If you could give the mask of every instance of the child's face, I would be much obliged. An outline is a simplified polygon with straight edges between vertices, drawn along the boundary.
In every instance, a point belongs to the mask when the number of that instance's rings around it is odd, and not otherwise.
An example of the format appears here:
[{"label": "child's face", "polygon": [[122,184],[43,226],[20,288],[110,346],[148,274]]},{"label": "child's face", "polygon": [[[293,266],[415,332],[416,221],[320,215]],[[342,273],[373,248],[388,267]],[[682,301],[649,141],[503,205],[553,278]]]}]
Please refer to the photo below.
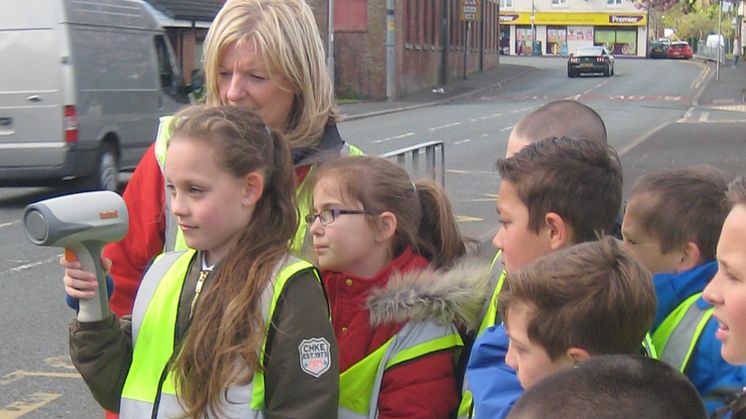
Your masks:
[{"label": "child's face", "polygon": [[527,333],[528,324],[532,315],[532,310],[525,304],[518,303],[509,308],[507,315],[508,320],[505,324],[506,333],[510,339],[506,360],[507,365],[516,370],[517,376],[523,388],[527,389],[545,377],[565,368],[572,366],[571,360],[567,357],[563,356],[553,361],[543,347],[537,343],[531,342]]},{"label": "child's face", "polygon": [[[387,261],[382,261],[382,255],[389,255],[385,244],[381,241],[376,228],[369,220],[370,215],[362,214],[340,214],[330,223],[324,226],[318,216],[309,227],[313,238],[314,249],[321,269],[339,272],[345,272],[362,277],[372,277],[384,266]],[[316,184],[313,194],[313,211],[317,214],[326,209],[365,210],[360,202],[348,202],[341,197],[337,180],[334,175],[324,177]]]},{"label": "child's face", "polygon": [[632,255],[652,273],[670,273],[677,272],[683,256],[683,249],[673,249],[665,253],[661,251],[662,247],[659,239],[655,237],[644,229],[637,221],[640,216],[640,212],[645,210],[644,206],[641,202],[642,198],[637,198],[633,197],[628,204],[625,212],[622,225],[623,245]]},{"label": "child's face", "polygon": [[732,364],[746,364],[746,247],[743,242],[746,237],[746,203],[735,206],[725,220],[717,248],[718,272],[703,292],[704,298],[714,306],[714,315],[719,322],[719,328],[716,333],[716,338],[722,342],[721,354],[726,361]]},{"label": "child's face", "polygon": [[184,234],[185,241],[190,247],[207,252],[208,263],[214,263],[222,259],[236,243],[239,236],[250,222],[253,212],[253,205],[247,205],[249,193],[245,179],[234,177],[219,166],[214,151],[201,141],[186,138],[171,141],[166,154],[165,163],[165,175],[167,183],[167,193],[171,193],[171,210]]},{"label": "child's face", "polygon": [[503,179],[500,185],[497,209],[501,220],[501,224],[492,242],[495,247],[502,250],[502,260],[506,271],[514,271],[549,253],[553,250],[550,244],[549,231],[545,226],[541,226],[538,233],[529,230],[529,215],[527,206],[520,199],[512,183]]}]

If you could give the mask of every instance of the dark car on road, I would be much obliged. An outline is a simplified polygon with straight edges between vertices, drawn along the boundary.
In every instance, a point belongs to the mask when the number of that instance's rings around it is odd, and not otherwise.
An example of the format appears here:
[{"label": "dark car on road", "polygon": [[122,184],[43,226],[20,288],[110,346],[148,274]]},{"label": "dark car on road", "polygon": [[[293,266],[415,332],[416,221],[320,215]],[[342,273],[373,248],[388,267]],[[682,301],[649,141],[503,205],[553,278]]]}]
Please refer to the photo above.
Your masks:
[{"label": "dark car on road", "polygon": [[579,49],[568,58],[567,69],[568,77],[573,78],[585,73],[601,73],[607,77],[614,75],[614,57],[602,46],[594,46],[592,47],[584,47]]},{"label": "dark car on road", "polygon": [[649,55],[650,58],[668,58],[669,43],[661,42],[655,42],[651,44]]},{"label": "dark car on road", "polygon": [[693,54],[690,45],[685,41],[678,41],[672,43],[668,50],[668,58],[672,58],[691,59]]}]

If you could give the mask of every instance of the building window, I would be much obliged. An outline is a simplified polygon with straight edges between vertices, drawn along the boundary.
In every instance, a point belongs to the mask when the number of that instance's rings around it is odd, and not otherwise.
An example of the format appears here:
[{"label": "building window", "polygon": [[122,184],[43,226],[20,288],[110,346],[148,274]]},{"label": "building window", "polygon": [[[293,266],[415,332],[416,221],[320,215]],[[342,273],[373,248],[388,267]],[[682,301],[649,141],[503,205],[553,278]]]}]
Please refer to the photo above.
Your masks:
[{"label": "building window", "polygon": [[607,0],[607,5],[620,5],[622,4],[622,0]]},{"label": "building window", "polygon": [[552,5],[555,6],[567,6],[567,0],[552,0]]},{"label": "building window", "polygon": [[512,8],[513,6],[513,1],[511,0],[500,0],[500,8]]}]

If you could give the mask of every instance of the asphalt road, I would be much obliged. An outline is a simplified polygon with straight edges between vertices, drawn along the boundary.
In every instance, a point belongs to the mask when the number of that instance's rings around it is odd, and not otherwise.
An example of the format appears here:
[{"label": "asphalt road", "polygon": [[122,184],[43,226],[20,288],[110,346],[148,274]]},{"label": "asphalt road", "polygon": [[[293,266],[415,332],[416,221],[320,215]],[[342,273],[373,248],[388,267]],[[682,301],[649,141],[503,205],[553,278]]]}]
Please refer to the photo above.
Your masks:
[{"label": "asphalt road", "polygon": [[[697,163],[709,163],[734,173],[746,174],[746,113],[710,94],[705,104],[699,100],[712,75],[709,66],[694,62],[655,61],[631,59],[617,61],[616,76],[609,78],[597,77],[567,78],[564,59],[521,57],[505,57],[505,62],[534,66],[535,70],[505,86],[448,104],[346,122],[339,127],[343,137],[373,155],[425,141],[442,140],[446,145],[446,184],[465,232],[475,238],[486,240],[496,228],[495,197],[499,179],[493,169],[495,159],[504,154],[509,131],[521,116],[549,101],[562,98],[574,98],[595,107],[607,123],[610,143],[621,152],[625,173],[625,188],[629,187],[637,176],[651,170]],[[101,418],[100,411],[69,362],[67,352],[67,323],[74,316],[62,300],[61,271],[57,263],[61,250],[34,247],[25,238],[20,222],[23,208],[29,203],[64,191],[42,188],[0,188],[0,268],[0,407],[0,419],[65,417],[78,418]]]}]

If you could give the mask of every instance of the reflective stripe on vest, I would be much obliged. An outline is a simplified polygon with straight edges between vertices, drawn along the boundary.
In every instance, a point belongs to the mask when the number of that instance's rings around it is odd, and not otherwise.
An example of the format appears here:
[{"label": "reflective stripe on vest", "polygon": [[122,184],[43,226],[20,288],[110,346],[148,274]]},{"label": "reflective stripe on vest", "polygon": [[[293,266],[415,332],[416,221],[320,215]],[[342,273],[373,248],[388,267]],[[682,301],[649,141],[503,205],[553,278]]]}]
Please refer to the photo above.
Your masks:
[{"label": "reflective stripe on vest", "polygon": [[[120,412],[121,419],[151,417],[158,401],[156,417],[181,417],[184,413],[176,394],[172,373],[167,371],[174,349],[174,335],[180,296],[188,270],[197,251],[187,251],[167,253],[158,258],[146,273],[139,289],[133,311],[132,324],[133,354],[131,366],[123,388]],[[228,387],[221,395],[220,405],[226,416],[263,418],[264,400],[264,378],[262,370],[258,368],[248,385]],[[307,262],[290,257],[275,270],[275,280],[266,287],[261,298],[265,327],[259,361],[261,369],[264,365],[264,353],[269,326],[278,300],[289,279],[299,272],[313,266]]]},{"label": "reflective stripe on vest", "polygon": [[695,347],[707,323],[712,316],[713,308],[701,309],[696,303],[702,294],[701,292],[688,297],[667,316],[653,334],[653,343],[659,354],[661,360],[678,369],[681,373],[685,371]]},{"label": "reflective stripe on vest", "polygon": [[393,366],[437,352],[463,346],[463,342],[457,330],[453,325],[441,326],[429,321],[407,323],[398,333],[383,345],[367,356],[340,374],[340,396],[339,419],[350,419],[377,418],[377,402],[384,372]]}]

